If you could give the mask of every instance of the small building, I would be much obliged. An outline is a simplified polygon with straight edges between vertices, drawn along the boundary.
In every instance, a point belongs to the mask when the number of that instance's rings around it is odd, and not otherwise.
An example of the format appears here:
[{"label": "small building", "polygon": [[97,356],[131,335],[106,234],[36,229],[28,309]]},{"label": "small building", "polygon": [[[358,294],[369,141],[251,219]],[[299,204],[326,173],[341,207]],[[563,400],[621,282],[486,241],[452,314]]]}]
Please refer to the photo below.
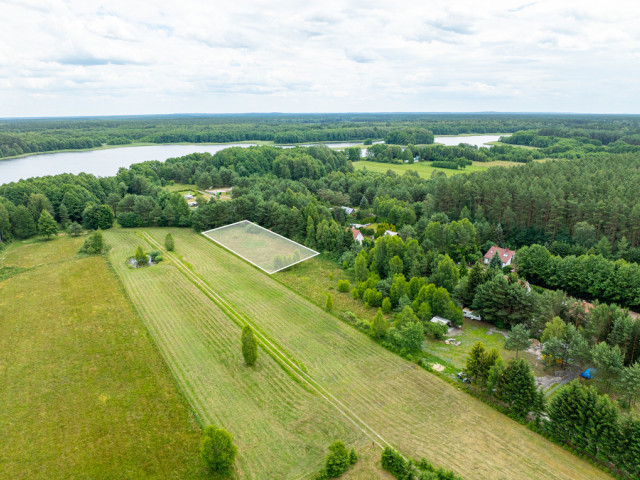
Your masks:
[{"label": "small building", "polygon": [[435,316],[431,318],[430,322],[434,323],[438,323],[442,325],[445,325],[449,327],[452,327],[452,323],[450,320],[437,316]]},{"label": "small building", "polygon": [[372,223],[362,224],[353,223],[349,225],[351,226],[349,227],[358,228],[356,229],[366,228],[370,226],[371,224]]},{"label": "small building", "polygon": [[348,230],[352,231],[353,239],[354,241],[360,244],[362,244],[364,237],[360,230],[356,228],[349,228]]},{"label": "small building", "polygon": [[355,213],[355,209],[350,207],[342,206],[341,205],[341,209],[348,215],[351,215]]},{"label": "small building", "polygon": [[188,202],[188,206],[194,208],[192,207],[197,207],[197,205],[198,205],[196,201],[192,201],[194,202]]},{"label": "small building", "polygon": [[471,310],[467,309],[463,309],[462,312],[464,317],[470,319],[478,321],[480,321],[482,320],[480,315],[478,315],[474,314]]},{"label": "small building", "polygon": [[194,198],[194,196],[190,194],[186,194],[185,196],[184,194],[184,199],[187,200],[189,200]]},{"label": "small building", "polygon": [[503,267],[511,265],[516,252],[512,250],[501,248],[494,245],[487,252],[484,256],[484,263],[488,265],[493,257],[494,255],[498,254],[501,261],[501,266]]},{"label": "small building", "polygon": [[384,234],[384,236],[397,236],[398,234],[398,232],[395,232],[390,230],[386,230]]}]

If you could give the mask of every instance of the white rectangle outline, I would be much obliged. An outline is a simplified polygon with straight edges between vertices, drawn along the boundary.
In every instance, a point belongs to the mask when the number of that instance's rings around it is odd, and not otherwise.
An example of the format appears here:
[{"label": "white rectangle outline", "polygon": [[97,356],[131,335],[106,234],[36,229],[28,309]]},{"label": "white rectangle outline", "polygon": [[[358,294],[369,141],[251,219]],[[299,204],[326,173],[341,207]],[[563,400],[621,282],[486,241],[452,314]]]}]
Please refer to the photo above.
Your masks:
[{"label": "white rectangle outline", "polygon": [[[255,223],[245,219],[237,222],[201,232],[205,237],[231,252],[246,261],[270,275],[312,258],[320,254],[320,253],[272,231],[261,226]],[[258,265],[235,251],[228,246],[208,236],[207,233],[232,226],[241,223],[248,223],[264,230],[271,234],[276,235],[294,244],[302,247],[315,253],[314,254],[278,269],[279,270],[269,271]]]}]

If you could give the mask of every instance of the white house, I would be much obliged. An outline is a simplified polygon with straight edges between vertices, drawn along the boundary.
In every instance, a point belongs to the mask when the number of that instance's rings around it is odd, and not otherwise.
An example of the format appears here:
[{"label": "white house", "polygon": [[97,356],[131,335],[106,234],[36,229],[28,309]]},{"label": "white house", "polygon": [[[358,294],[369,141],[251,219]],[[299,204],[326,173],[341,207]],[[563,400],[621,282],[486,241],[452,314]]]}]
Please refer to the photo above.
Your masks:
[{"label": "white house", "polygon": [[501,248],[496,246],[492,246],[487,252],[484,256],[484,263],[488,265],[493,257],[494,255],[498,254],[501,261],[501,266],[503,267],[511,265],[516,252],[512,250],[506,249]]},{"label": "white house", "polygon": [[346,214],[351,215],[355,212],[355,209],[350,207],[342,206],[341,207],[344,211]]},{"label": "white house", "polygon": [[398,235],[398,233],[390,230],[386,230],[384,234],[386,236],[394,236]]},{"label": "white house", "polygon": [[352,232],[353,238],[354,241],[360,244],[362,244],[364,237],[362,233],[356,228],[350,228],[349,230]]}]

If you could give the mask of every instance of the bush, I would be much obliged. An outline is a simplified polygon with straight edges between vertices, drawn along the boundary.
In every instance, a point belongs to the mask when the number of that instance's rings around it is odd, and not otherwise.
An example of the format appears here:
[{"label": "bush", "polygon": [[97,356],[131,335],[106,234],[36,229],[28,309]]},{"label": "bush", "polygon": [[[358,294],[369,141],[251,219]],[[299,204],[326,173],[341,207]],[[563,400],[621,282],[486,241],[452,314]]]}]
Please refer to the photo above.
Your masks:
[{"label": "bush", "polygon": [[339,441],[335,441],[329,448],[329,452],[325,461],[325,471],[328,477],[331,478],[339,477],[346,472],[350,465],[350,455],[343,442]]},{"label": "bush", "polygon": [[165,237],[164,243],[166,250],[171,251],[173,251],[175,247],[174,240],[170,232]]},{"label": "bush", "polygon": [[248,325],[245,325],[242,330],[241,338],[242,348],[242,352],[245,362],[247,366],[252,366],[256,363],[258,351],[257,347],[258,347],[252,328]]},{"label": "bush", "polygon": [[232,437],[226,430],[213,426],[209,426],[205,428],[202,438],[200,451],[202,460],[213,472],[221,476],[229,476],[231,472],[231,468],[237,454],[237,448],[233,443]]},{"label": "bush", "polygon": [[349,455],[349,460],[351,465],[355,464],[357,462],[358,458],[357,452],[356,452],[354,448],[352,448]]},{"label": "bush", "polygon": [[349,292],[349,291],[351,287],[349,280],[338,280],[337,285],[338,292],[339,291],[344,293]]},{"label": "bush", "polygon": [[386,447],[382,454],[381,461],[383,469],[388,471],[397,478],[405,478],[408,472],[408,467],[407,463],[401,455],[396,451],[390,447]]},{"label": "bush", "polygon": [[134,257],[139,266],[143,266],[147,264],[148,262],[148,258],[146,254],[144,252],[141,246],[139,245],[134,255]]},{"label": "bush", "polygon": [[331,312],[333,308],[333,300],[331,294],[328,294],[327,297],[325,305],[325,309],[327,312]]},{"label": "bush", "polygon": [[[162,260],[161,252],[157,250],[152,250],[154,251],[149,252],[149,257],[151,257],[152,261],[155,263]],[[160,258],[160,260],[156,260],[159,258]]]},{"label": "bush", "polygon": [[80,253],[84,253],[92,255],[95,254],[102,254],[105,248],[102,233],[98,230],[91,234],[85,241],[83,245],[80,250]]},{"label": "bush", "polygon": [[72,237],[75,237],[80,235],[84,232],[84,228],[78,223],[74,221],[68,226],[67,231]]}]

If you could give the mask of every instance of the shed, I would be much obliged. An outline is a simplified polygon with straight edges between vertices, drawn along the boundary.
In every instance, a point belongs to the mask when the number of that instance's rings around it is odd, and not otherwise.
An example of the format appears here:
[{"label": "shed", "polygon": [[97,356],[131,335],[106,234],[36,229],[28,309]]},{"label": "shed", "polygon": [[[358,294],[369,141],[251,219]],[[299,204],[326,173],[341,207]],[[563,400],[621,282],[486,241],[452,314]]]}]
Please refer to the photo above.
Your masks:
[{"label": "shed", "polygon": [[452,327],[452,323],[450,320],[437,316],[435,316],[431,318],[430,322],[437,323],[448,326],[448,327]]}]

